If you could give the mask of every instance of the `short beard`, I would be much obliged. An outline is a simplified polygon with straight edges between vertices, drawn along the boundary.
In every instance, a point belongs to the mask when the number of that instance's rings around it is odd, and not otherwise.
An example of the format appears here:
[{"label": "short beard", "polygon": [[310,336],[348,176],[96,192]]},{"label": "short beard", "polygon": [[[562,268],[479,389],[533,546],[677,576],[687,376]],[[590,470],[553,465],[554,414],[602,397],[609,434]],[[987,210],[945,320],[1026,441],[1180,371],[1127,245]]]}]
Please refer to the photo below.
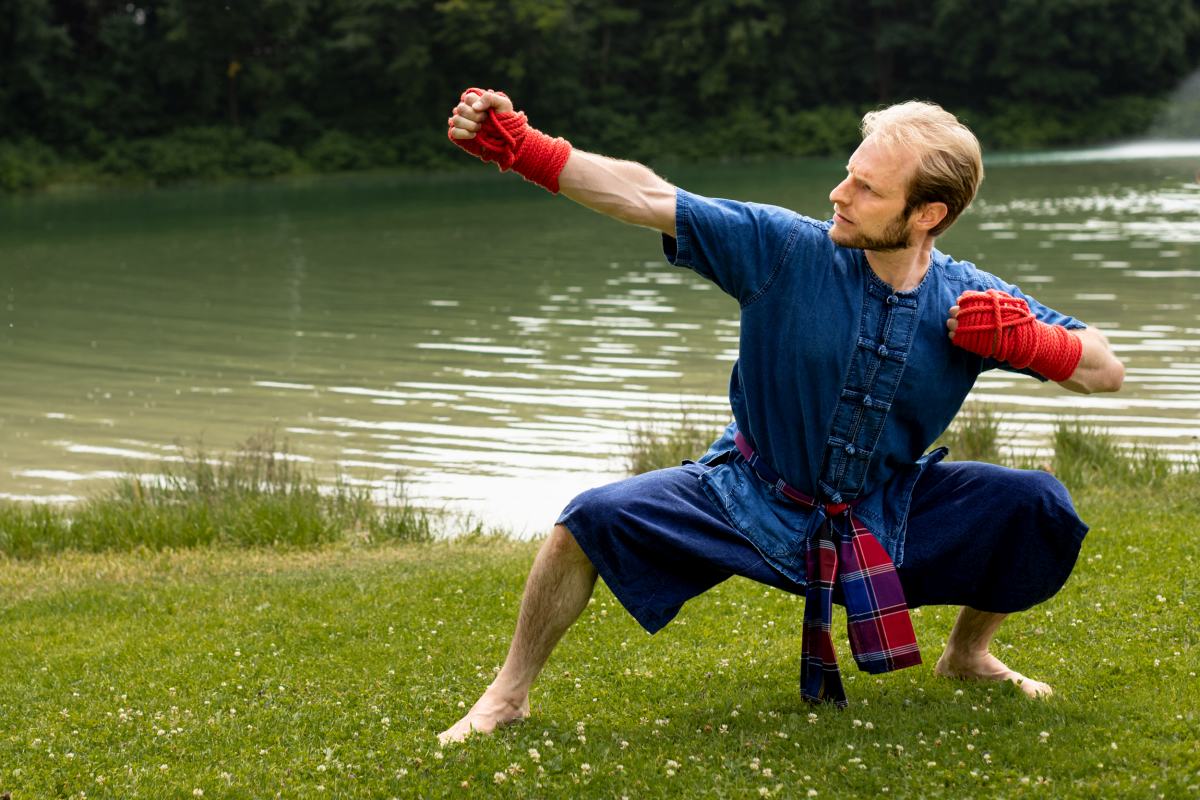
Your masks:
[{"label": "short beard", "polygon": [[881,252],[893,252],[906,249],[911,246],[911,230],[907,220],[907,213],[902,212],[877,236],[870,236],[863,234],[852,234],[843,241],[834,242],[844,247]]}]

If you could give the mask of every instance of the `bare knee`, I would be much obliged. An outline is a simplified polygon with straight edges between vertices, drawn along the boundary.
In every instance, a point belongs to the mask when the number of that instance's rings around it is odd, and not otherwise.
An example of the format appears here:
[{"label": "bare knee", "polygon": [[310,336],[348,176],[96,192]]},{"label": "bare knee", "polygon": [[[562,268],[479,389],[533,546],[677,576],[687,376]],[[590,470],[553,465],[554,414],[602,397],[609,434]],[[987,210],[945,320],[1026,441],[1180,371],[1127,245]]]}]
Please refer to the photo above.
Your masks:
[{"label": "bare knee", "polygon": [[542,549],[555,557],[573,560],[589,560],[577,542],[574,536],[566,526],[560,524],[556,524]]},{"label": "bare knee", "polygon": [[555,525],[550,535],[540,549],[537,560],[545,565],[553,564],[567,569],[578,570],[586,570],[594,574],[594,569],[589,558],[576,541],[574,535],[564,525]]}]

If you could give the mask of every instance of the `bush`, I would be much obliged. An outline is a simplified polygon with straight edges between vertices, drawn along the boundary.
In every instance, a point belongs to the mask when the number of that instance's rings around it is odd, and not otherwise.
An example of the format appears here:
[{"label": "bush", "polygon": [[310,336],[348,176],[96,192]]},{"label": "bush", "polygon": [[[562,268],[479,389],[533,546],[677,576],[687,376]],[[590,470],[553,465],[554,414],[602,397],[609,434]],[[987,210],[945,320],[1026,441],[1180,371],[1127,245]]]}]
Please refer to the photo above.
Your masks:
[{"label": "bush", "polygon": [[297,164],[297,157],[292,151],[270,142],[255,140],[244,140],[231,147],[226,157],[225,166],[230,174],[254,178],[262,178],[288,173],[294,170]]},{"label": "bush", "polygon": [[145,178],[159,184],[167,184],[190,180],[218,178],[226,176],[267,177],[291,172],[298,162],[294,153],[276,144],[249,138],[241,130],[220,128],[192,128],[181,130],[164,137],[123,142],[110,146],[100,163],[101,172],[112,176]]},{"label": "bush", "polygon": [[1084,110],[1035,104],[1009,104],[986,113],[960,115],[973,128],[987,149],[1026,150],[1065,146],[1087,146],[1140,137],[1153,132],[1156,118],[1162,118],[1164,105],[1160,100],[1135,96],[1104,98]]},{"label": "bush", "polygon": [[305,160],[317,170],[323,172],[332,172],[362,169],[372,165],[370,148],[361,141],[343,132],[334,130],[325,133],[304,152]]},{"label": "bush", "polygon": [[32,140],[23,140],[18,142],[0,142],[0,190],[8,192],[23,191],[39,187],[45,184],[57,159],[50,149]]}]

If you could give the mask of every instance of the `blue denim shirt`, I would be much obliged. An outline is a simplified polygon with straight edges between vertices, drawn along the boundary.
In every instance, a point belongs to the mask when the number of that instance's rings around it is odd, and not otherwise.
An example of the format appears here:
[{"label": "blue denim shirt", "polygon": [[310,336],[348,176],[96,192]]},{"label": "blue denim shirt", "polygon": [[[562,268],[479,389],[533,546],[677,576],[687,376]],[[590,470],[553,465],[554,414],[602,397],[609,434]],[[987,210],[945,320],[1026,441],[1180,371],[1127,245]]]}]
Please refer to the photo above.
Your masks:
[{"label": "blue denim shirt", "polygon": [[999,278],[935,250],[922,284],[910,291],[896,292],[873,273],[862,250],[837,246],[829,237],[830,222],[820,222],[779,207],[709,198],[677,190],[676,237],[662,237],[669,263],[691,268],[740,302],[740,354],[732,369],[729,393],[734,420],[700,461],[716,465],[701,477],[707,493],[723,508],[731,523],[781,572],[802,584],[805,579],[805,543],[823,516],[800,507],[750,471],[734,447],[733,434],[740,429],[785,482],[827,503],[856,501],[855,513],[882,543],[898,566],[903,563],[907,515],[913,488],[924,467],[945,457],[946,449],[924,453],[951,422],[981,371],[1008,366],[953,346],[945,330],[949,310],[963,291],[996,288],[1025,299],[1039,320],[1072,328],[1086,327],[1076,319],[1053,311]]}]

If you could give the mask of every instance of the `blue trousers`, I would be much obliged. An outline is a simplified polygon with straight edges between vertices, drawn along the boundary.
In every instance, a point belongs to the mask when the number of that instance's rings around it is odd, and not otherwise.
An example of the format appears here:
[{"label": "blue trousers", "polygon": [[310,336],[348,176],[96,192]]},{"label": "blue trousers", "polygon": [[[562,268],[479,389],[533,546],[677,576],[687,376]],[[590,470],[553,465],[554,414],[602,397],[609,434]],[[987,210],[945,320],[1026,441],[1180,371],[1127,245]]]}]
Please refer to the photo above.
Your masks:
[{"label": "blue trousers", "polygon": [[[950,604],[1003,613],[1024,610],[1053,596],[1070,576],[1088,528],[1077,515],[1065,487],[1051,474],[974,462],[943,462],[929,466],[915,487],[907,527],[904,562],[896,568],[909,606]],[[654,471],[584,492],[571,501],[558,519],[572,534],[613,594],[649,633],[664,627],[687,601],[735,574],[802,596],[805,587],[775,570],[702,490],[698,477],[707,467],[689,462],[683,466]]]}]

